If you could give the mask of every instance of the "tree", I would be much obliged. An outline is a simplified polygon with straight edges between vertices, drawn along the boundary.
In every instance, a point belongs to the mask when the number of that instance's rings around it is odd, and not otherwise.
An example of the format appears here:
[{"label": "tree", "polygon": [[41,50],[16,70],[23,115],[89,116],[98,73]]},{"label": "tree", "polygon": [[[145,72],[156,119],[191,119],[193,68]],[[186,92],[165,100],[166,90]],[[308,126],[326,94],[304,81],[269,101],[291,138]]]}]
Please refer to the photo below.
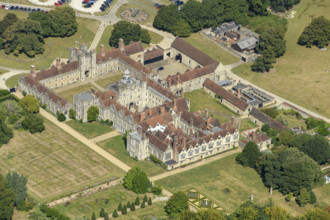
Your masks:
[{"label": "tree", "polygon": [[165,208],[165,212],[169,214],[170,215],[174,215],[182,212],[183,211],[188,209],[188,198],[185,192],[180,191],[175,193],[174,193],[171,198],[167,201]]},{"label": "tree", "polygon": [[156,184],[152,187],[151,192],[156,195],[161,195],[162,191],[162,187],[160,185]]},{"label": "tree", "polygon": [[3,21],[0,21],[0,36],[4,33],[7,28],[13,24],[18,21],[18,19],[16,15],[17,14],[9,13],[1,20]]},{"label": "tree", "polygon": [[181,9],[183,19],[188,23],[191,28],[193,32],[197,32],[202,29],[204,25],[203,14],[202,12],[201,14],[202,3],[195,0],[188,0],[186,4],[184,6],[182,10]]},{"label": "tree", "polygon": [[0,146],[4,145],[2,144],[7,144],[13,136],[13,133],[11,129],[5,124],[4,119],[0,119]]},{"label": "tree", "polygon": [[328,213],[327,211],[320,209],[322,208],[317,208],[313,209],[310,209],[305,212],[304,216],[306,220],[328,220],[330,217],[329,211]]},{"label": "tree", "polygon": [[[117,210],[114,210],[113,215],[112,213],[112,217],[116,218],[117,216],[118,218],[118,214]],[[119,210],[118,209],[118,211],[119,211]]]},{"label": "tree", "polygon": [[26,200],[27,196],[27,177],[23,175],[20,176],[17,172],[12,172],[14,173],[8,172],[6,176],[6,178],[8,182],[8,187],[13,188],[15,193],[15,202],[16,206],[18,205],[20,201],[24,202]]},{"label": "tree", "polygon": [[317,200],[317,199],[314,192],[311,190],[310,193],[310,202],[311,204],[315,204]]},{"label": "tree", "polygon": [[[105,212],[104,219],[105,220],[109,220],[109,214]],[[118,214],[118,213],[117,212],[117,214]]]},{"label": "tree", "polygon": [[127,208],[129,208],[131,204],[128,200],[127,204]]},{"label": "tree", "polygon": [[274,206],[270,206],[272,207],[267,207],[264,209],[264,213],[269,219],[276,220],[290,220],[292,219],[290,215],[287,211],[286,209],[280,207]]},{"label": "tree", "polygon": [[296,202],[297,202],[299,206],[304,206],[309,203],[310,203],[310,194],[307,190],[306,188],[301,188],[301,189],[298,196],[296,198]]},{"label": "tree", "polygon": [[124,184],[123,182],[124,187],[135,192],[136,193],[143,194],[141,193],[146,193],[150,182],[145,172],[138,167],[136,166],[131,169],[128,172],[124,178]]},{"label": "tree", "polygon": [[196,216],[194,219],[199,219],[216,220],[224,220],[228,219],[226,217],[221,211],[214,209],[208,208],[210,209],[201,209],[197,211]]},{"label": "tree", "polygon": [[96,220],[96,217],[94,211],[91,218],[92,220]]},{"label": "tree", "polygon": [[44,124],[43,123],[44,121],[40,116],[36,115],[30,114],[26,116],[22,122],[22,126],[25,130],[29,130],[31,134],[38,132],[42,132],[45,128]]},{"label": "tree", "polygon": [[58,121],[62,122],[66,120],[66,116],[62,113],[58,113],[57,116]]},{"label": "tree", "polygon": [[153,26],[158,29],[170,32],[172,32],[172,28],[179,19],[180,21],[181,15],[182,14],[178,13],[178,6],[172,4],[167,6],[165,5],[158,11],[154,19]]},{"label": "tree", "polygon": [[139,197],[136,197],[135,204],[135,205],[139,206],[137,205],[140,205],[140,202]]},{"label": "tree", "polygon": [[75,11],[70,7],[58,7],[54,9],[56,10],[52,10],[47,14],[40,12],[34,12],[30,13],[28,19],[40,22],[42,29],[42,33],[44,37],[50,37],[48,36],[57,37],[67,37],[71,36],[77,32],[78,22],[77,24]]},{"label": "tree", "polygon": [[264,124],[261,129],[261,131],[267,133],[270,128],[271,127],[267,124]]},{"label": "tree", "polygon": [[143,208],[145,208],[145,202],[142,202],[140,207]]},{"label": "tree", "polygon": [[69,112],[69,118],[74,119],[76,118],[76,113],[75,109],[70,109]]},{"label": "tree", "polygon": [[286,200],[288,202],[290,202],[293,196],[293,194],[291,191],[288,195],[287,193]]},{"label": "tree", "polygon": [[39,22],[34,21],[30,20],[19,20],[7,28],[2,37],[5,50],[5,53],[8,54],[12,53],[17,56],[18,54],[23,53],[30,57],[34,57],[37,54],[42,54],[44,50],[43,46],[44,42],[43,38],[41,34],[42,30]]},{"label": "tree", "polygon": [[119,210],[117,211],[122,211],[122,204],[120,202],[117,209]]},{"label": "tree", "polygon": [[12,219],[13,211],[14,210],[15,196],[14,189],[9,187],[8,186],[7,180],[1,174],[0,176],[0,219],[3,220]]},{"label": "tree", "polygon": [[294,133],[292,131],[288,130],[284,130],[279,134],[279,138],[278,136],[280,144],[282,144],[288,146],[290,144],[294,137]]},{"label": "tree", "polygon": [[299,3],[301,1],[299,0],[285,0],[287,1],[279,0],[270,0],[270,3],[271,9],[275,11],[276,12],[283,12],[292,8],[293,6],[294,5]]},{"label": "tree", "polygon": [[135,204],[133,202],[130,206],[130,210],[133,211],[135,211]]},{"label": "tree", "polygon": [[147,202],[147,196],[145,195],[143,199],[143,202]]},{"label": "tree", "polygon": [[176,36],[183,37],[188,37],[192,32],[192,30],[188,23],[183,19],[179,19],[171,28],[171,32]]},{"label": "tree", "polygon": [[114,25],[114,28],[111,34],[109,41],[110,46],[114,47],[118,47],[118,45],[119,39],[123,39],[125,45],[128,45],[131,41],[136,42],[140,40],[142,41],[142,33],[143,35],[143,41],[145,42],[149,42],[149,44],[151,39],[148,32],[149,31],[142,31],[142,30],[139,24],[134,24],[127,21],[121,20]]},{"label": "tree", "polygon": [[149,198],[148,203],[149,206],[152,205],[152,201],[150,196]]},{"label": "tree", "polygon": [[99,108],[95,106],[92,106],[88,109],[87,114],[87,118],[88,122],[96,121],[97,118],[99,114]]},{"label": "tree", "polygon": [[255,208],[251,206],[243,206],[245,207],[240,207],[236,212],[236,216],[238,220],[257,220],[258,218],[258,210]]},{"label": "tree", "polygon": [[330,145],[326,138],[316,135],[313,136],[308,134],[301,134],[294,137],[289,145],[291,147],[295,147],[309,156],[317,162],[317,163],[322,164],[326,163],[329,160],[330,156]]},{"label": "tree", "polygon": [[326,136],[330,134],[328,133],[330,133],[328,129],[329,125],[325,124],[327,123],[323,121],[322,120],[318,127],[317,133],[322,136]]},{"label": "tree", "polygon": [[104,208],[101,208],[99,216],[101,217],[105,217],[105,212]]},{"label": "tree", "polygon": [[272,187],[273,189],[277,189],[281,188],[283,183],[282,174],[282,166],[277,157],[270,157],[269,159],[268,157],[264,165],[262,173],[263,181],[266,187]]},{"label": "tree", "polygon": [[314,45],[320,48],[325,47],[329,44],[330,40],[330,20],[326,19],[322,16],[315,18],[313,18],[311,24],[305,27],[304,31],[303,31],[298,40],[298,44],[301,45],[305,45],[306,47],[310,47]]},{"label": "tree", "polygon": [[141,42],[146,44],[150,44],[151,40],[151,37],[148,31],[149,30],[141,29]]},{"label": "tree", "polygon": [[31,114],[39,113],[39,101],[34,97],[30,95],[26,95],[26,96],[22,98],[19,102],[19,103],[25,111]]},{"label": "tree", "polygon": [[127,207],[128,206],[124,205],[121,212],[122,212],[123,215],[127,214]]},{"label": "tree", "polygon": [[252,168],[255,168],[256,166],[257,161],[258,161],[260,156],[262,155],[260,151],[258,146],[253,142],[248,142],[241,153],[236,157],[236,161],[244,166],[248,166]]}]

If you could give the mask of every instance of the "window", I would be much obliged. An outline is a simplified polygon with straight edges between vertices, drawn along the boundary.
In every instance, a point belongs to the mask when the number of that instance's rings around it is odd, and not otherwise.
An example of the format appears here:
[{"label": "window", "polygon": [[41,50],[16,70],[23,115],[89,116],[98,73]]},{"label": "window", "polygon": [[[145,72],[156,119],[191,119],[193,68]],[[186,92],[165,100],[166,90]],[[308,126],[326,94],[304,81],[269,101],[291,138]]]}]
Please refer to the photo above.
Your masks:
[{"label": "window", "polygon": [[239,135],[237,134],[234,135],[234,140],[237,140]]},{"label": "window", "polygon": [[231,138],[229,135],[227,138],[226,136],[226,143],[229,143]]},{"label": "window", "polygon": [[167,153],[166,154],[165,159],[168,160],[172,159],[171,158],[171,152]]},{"label": "window", "polygon": [[206,149],[206,145],[203,145],[202,147],[202,151],[203,153]]},{"label": "window", "polygon": [[212,149],[213,147],[213,143],[209,143],[209,149]]},{"label": "window", "polygon": [[201,149],[197,148],[195,150],[195,154],[198,154],[200,150]]},{"label": "window", "polygon": [[188,153],[189,158],[190,157],[193,156],[193,150],[190,150]]},{"label": "window", "polygon": [[183,153],[181,155],[181,159],[185,159],[186,155],[187,154]]},{"label": "window", "polygon": [[221,140],[219,141],[217,141],[217,146],[220,146],[221,144]]}]

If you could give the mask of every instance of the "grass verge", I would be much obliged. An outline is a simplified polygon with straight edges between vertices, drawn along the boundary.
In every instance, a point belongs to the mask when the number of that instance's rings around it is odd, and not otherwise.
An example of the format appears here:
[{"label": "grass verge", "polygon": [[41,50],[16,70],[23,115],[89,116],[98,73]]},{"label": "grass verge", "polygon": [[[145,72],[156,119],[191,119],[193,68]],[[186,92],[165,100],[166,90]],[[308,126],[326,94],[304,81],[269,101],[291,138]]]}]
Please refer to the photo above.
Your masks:
[{"label": "grass verge", "polygon": [[89,122],[83,123],[83,122],[81,123],[77,120],[70,120],[65,123],[83,135],[88,138],[93,138],[100,135],[107,133],[112,131],[112,128],[108,125],[104,125],[99,122],[95,122],[87,123]]}]

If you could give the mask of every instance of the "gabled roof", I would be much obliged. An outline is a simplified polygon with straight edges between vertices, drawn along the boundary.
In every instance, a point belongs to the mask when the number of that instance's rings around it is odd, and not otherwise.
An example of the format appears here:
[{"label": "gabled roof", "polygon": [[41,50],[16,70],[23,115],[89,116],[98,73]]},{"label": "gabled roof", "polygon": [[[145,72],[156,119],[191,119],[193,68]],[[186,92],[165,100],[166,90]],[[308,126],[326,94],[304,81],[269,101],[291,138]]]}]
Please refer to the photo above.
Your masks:
[{"label": "gabled roof", "polygon": [[260,111],[255,108],[253,108],[249,114],[250,115],[262,122],[263,124],[267,124],[273,129],[278,129],[280,132],[286,129],[287,128],[280,123],[281,122],[276,121],[272,118]]},{"label": "gabled roof", "polygon": [[179,73],[173,76],[170,76],[170,75],[165,79],[167,80],[171,80],[171,84],[174,85],[175,85],[192,80],[209,74],[214,72],[215,70],[215,65],[213,64],[198,68],[197,66],[194,70],[188,71],[182,74]]},{"label": "gabled roof", "polygon": [[244,111],[248,108],[249,104],[240,99],[235,96],[220,86],[216,83],[209,79],[208,79],[204,82],[203,86],[218,95],[241,110]]},{"label": "gabled roof", "polygon": [[185,41],[177,37],[172,43],[172,47],[176,49],[189,57],[197,62],[203,66],[212,65],[210,64],[215,64],[215,66],[218,66],[219,62],[215,60],[201,51],[191,45]]},{"label": "gabled roof", "polygon": [[78,61],[74,61],[66,64],[61,64],[61,66],[60,68],[56,67],[55,66],[45,70],[46,69],[40,70],[40,71],[36,73],[35,80],[39,81],[45,79],[53,77],[59,75],[67,73],[75,70],[79,68],[79,64]]},{"label": "gabled roof", "polygon": [[144,51],[141,41],[137,41],[139,42],[132,42],[124,47],[124,49],[125,53],[129,56],[136,53],[142,52]]},{"label": "gabled roof", "polygon": [[163,56],[164,51],[160,49],[156,48],[152,48],[151,50],[147,50],[144,54],[144,59],[145,61],[150,60],[151,60],[158,57]]}]

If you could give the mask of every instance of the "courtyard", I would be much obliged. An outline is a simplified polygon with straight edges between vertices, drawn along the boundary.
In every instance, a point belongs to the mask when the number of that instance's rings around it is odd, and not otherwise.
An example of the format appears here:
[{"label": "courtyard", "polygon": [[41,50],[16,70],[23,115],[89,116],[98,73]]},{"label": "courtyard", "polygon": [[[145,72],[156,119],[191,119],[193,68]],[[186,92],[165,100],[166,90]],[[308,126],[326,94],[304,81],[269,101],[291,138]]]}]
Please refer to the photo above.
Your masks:
[{"label": "courtyard", "polygon": [[[172,59],[168,59],[160,61],[150,64],[146,65],[146,67],[151,68],[153,73],[158,74],[161,79],[165,79],[170,75],[174,75],[179,72],[179,73],[183,73],[187,70],[192,70],[189,67],[179,62]],[[157,69],[161,67],[163,67],[163,70],[159,70]]]}]

